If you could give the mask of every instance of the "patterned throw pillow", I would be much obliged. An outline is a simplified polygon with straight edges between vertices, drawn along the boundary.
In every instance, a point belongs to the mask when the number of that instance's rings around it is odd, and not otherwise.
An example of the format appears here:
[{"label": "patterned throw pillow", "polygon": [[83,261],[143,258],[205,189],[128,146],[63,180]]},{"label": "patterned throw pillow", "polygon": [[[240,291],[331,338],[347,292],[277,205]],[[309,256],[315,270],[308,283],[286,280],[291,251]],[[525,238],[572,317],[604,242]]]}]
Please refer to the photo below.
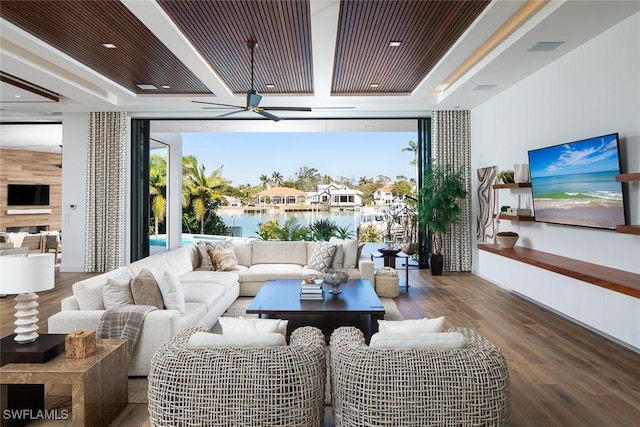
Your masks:
[{"label": "patterned throw pillow", "polygon": [[315,246],[309,261],[308,267],[318,271],[325,272],[331,267],[333,259],[335,255],[337,248],[335,244],[327,242],[318,242]]},{"label": "patterned throw pillow", "polygon": [[201,260],[200,269],[207,270],[215,270],[215,266],[213,265],[210,257],[208,252],[211,250],[229,249],[233,248],[231,240],[226,240],[218,242],[206,241],[198,241],[197,246]]},{"label": "patterned throw pillow", "polygon": [[136,277],[131,282],[131,291],[135,305],[148,305],[153,306],[159,309],[164,309],[164,302],[156,280],[152,273],[146,269],[142,269]]},{"label": "patterned throw pillow", "polygon": [[238,270],[238,265],[234,250],[232,249],[221,249],[217,250],[209,250],[208,253],[214,270],[219,271],[227,271]]}]

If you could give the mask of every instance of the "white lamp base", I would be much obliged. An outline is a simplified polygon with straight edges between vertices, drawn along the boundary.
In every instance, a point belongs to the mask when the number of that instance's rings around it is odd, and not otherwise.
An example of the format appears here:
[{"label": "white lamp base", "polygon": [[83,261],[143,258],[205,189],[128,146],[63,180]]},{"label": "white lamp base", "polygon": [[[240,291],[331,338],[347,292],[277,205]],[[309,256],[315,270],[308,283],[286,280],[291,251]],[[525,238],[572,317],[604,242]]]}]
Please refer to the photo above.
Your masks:
[{"label": "white lamp base", "polygon": [[25,344],[33,342],[37,339],[39,335],[37,332],[39,328],[37,315],[40,313],[37,309],[39,304],[36,301],[38,297],[36,293],[23,293],[17,295],[15,299],[16,303],[15,307],[16,312],[15,316],[17,320],[13,323],[17,326],[14,331],[16,335],[14,339],[18,344]]}]

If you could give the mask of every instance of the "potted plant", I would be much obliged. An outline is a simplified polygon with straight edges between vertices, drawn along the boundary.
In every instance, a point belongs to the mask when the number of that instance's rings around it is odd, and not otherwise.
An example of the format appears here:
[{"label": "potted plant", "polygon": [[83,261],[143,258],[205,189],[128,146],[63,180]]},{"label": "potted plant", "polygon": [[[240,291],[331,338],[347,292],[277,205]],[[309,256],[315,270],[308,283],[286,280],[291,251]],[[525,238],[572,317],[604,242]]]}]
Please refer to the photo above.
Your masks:
[{"label": "potted plant", "polygon": [[462,170],[456,170],[450,165],[443,167],[434,165],[427,167],[423,179],[423,185],[419,192],[419,203],[418,210],[420,227],[427,227],[431,234],[432,244],[430,266],[432,275],[441,275],[443,266],[442,244],[443,240],[442,236],[450,227],[458,221],[460,212],[459,201],[467,196],[464,178]]}]

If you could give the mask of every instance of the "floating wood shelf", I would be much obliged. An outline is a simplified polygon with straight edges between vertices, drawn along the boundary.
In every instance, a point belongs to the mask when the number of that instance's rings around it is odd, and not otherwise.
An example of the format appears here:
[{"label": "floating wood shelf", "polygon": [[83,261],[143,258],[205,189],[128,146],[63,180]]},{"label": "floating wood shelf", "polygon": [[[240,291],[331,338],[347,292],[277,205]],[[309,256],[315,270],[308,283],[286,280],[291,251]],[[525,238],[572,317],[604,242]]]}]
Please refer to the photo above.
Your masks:
[{"label": "floating wood shelf", "polygon": [[640,235],[640,225],[618,225],[615,230],[619,233],[638,235]]},{"label": "floating wood shelf", "polygon": [[625,174],[622,174],[616,175],[616,181],[621,182],[635,182],[640,181],[640,173],[629,173]]},{"label": "floating wood shelf", "polygon": [[601,287],[640,299],[640,274],[633,273],[573,259],[527,248],[517,247],[510,249],[501,249],[498,245],[490,244],[478,244],[478,249],[528,264]]},{"label": "floating wood shelf", "polygon": [[500,220],[519,221],[534,221],[534,216],[527,216],[509,215],[503,213],[498,216],[497,214],[494,214],[494,218],[495,218],[499,217]]},{"label": "floating wood shelf", "polygon": [[531,187],[531,183],[510,183],[506,184],[495,184],[491,187],[494,189],[513,188],[529,188]]}]

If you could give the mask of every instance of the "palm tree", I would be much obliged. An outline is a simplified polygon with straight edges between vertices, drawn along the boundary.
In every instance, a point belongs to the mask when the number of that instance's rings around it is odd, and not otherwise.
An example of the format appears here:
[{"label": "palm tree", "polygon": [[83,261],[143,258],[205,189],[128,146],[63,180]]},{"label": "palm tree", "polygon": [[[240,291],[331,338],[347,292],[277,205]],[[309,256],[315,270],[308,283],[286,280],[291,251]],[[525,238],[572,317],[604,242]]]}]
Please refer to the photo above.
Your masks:
[{"label": "palm tree", "polygon": [[167,183],[166,168],[166,159],[159,155],[155,154],[150,156],[149,183],[149,193],[151,200],[151,205],[154,218],[154,232],[157,237],[159,230],[159,223],[165,220],[166,208],[166,187]]},{"label": "palm tree", "polygon": [[209,208],[211,200],[221,200],[222,196],[219,192],[229,184],[221,175],[223,165],[207,176],[205,165],[197,166],[197,159],[195,170],[193,164],[190,160],[188,173],[184,177],[184,183],[183,188],[185,188],[189,195],[189,199],[193,207],[195,217],[200,223],[200,233],[204,234],[204,223],[205,215]]},{"label": "palm tree", "polygon": [[273,173],[272,171],[271,179],[274,185],[279,186],[281,186],[283,182],[283,176],[281,173],[274,171]]},{"label": "palm tree", "polygon": [[411,162],[409,163],[412,165],[417,166],[418,147],[416,142],[412,140],[408,141],[408,146],[401,149],[402,152],[413,152],[414,156]]},{"label": "palm tree", "polygon": [[260,183],[263,189],[267,189],[267,187],[270,181],[269,177],[265,174],[263,174],[259,176]]}]

